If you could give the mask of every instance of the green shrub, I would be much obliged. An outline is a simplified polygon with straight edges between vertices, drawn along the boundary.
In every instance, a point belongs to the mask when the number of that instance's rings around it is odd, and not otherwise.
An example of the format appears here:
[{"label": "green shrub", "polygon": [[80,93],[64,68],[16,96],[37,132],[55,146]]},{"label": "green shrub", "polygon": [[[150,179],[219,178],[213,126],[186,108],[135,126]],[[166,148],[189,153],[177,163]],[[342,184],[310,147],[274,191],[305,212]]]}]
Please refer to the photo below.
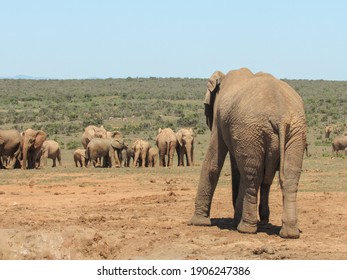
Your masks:
[{"label": "green shrub", "polygon": [[80,141],[72,140],[73,141],[69,141],[66,145],[67,149],[70,150],[74,150],[80,147],[81,146],[81,142]]}]

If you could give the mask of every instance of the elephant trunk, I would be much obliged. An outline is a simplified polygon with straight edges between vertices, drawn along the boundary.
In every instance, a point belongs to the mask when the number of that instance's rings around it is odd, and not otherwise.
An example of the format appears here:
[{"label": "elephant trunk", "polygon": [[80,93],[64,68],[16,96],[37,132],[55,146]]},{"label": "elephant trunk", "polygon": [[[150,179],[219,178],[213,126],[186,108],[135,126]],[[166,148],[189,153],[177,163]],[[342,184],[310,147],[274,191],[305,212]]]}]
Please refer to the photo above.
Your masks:
[{"label": "elephant trunk", "polygon": [[187,161],[187,166],[191,166],[193,165],[192,152],[192,145],[186,145]]},{"label": "elephant trunk", "polygon": [[[29,149],[27,145],[23,145],[22,156],[23,156],[22,163],[22,169],[27,169],[28,152]],[[29,168],[31,167],[29,166],[28,166]]]}]

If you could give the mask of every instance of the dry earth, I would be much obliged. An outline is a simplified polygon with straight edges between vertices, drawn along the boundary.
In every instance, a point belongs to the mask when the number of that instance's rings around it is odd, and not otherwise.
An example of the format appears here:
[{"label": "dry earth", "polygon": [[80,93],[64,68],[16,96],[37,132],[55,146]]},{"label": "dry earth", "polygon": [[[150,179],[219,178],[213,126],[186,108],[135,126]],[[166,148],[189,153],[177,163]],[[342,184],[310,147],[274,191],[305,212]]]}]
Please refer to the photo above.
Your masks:
[{"label": "dry earth", "polygon": [[[326,184],[325,179],[334,174],[327,174],[324,169],[304,169],[301,182],[301,191],[298,195],[299,215],[301,238],[296,240],[283,240],[278,235],[282,210],[280,190],[277,181],[273,184],[270,198],[271,214],[269,225],[259,228],[259,232],[254,235],[239,234],[230,224],[233,213],[231,203],[230,174],[223,169],[221,178],[215,194],[212,209],[213,227],[198,227],[188,226],[187,222],[193,213],[195,194],[200,167],[139,169],[132,168],[112,169],[76,168],[71,167],[48,168],[37,170],[0,170],[0,259],[347,259],[347,192],[330,190],[326,191],[314,190],[321,184]],[[346,173],[340,172],[337,176],[346,184]],[[342,169],[346,161],[339,158],[339,164]],[[309,164],[313,167],[320,159]],[[326,169],[330,172],[328,162]]]}]

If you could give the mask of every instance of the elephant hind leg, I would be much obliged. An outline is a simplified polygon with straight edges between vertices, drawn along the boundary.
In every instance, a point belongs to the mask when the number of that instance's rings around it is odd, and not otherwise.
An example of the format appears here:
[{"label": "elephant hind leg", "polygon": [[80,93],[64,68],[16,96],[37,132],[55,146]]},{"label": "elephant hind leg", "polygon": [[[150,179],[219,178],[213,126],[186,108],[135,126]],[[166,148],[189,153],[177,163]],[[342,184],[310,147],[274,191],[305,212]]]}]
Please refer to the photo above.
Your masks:
[{"label": "elephant hind leg", "polygon": [[257,149],[256,147],[252,148],[248,145],[247,153],[240,156],[237,160],[237,164],[240,169],[240,184],[239,193],[237,199],[235,213],[235,221],[241,220],[240,221],[237,228],[239,232],[246,233],[257,233],[257,200],[258,192],[260,185],[263,180],[264,164],[264,158],[263,151],[259,148]]},{"label": "elephant hind leg", "polygon": [[269,197],[270,187],[272,183],[275,176],[276,172],[279,168],[279,153],[277,152],[278,153],[273,153],[270,155],[266,156],[265,161],[265,172],[263,182],[261,183],[260,192],[259,215],[260,220],[260,224],[264,224],[262,225],[268,224],[269,220],[270,213],[269,202]]},{"label": "elephant hind leg", "polygon": [[62,164],[61,161],[61,151],[59,150],[57,158],[58,160],[59,166],[63,165]]}]

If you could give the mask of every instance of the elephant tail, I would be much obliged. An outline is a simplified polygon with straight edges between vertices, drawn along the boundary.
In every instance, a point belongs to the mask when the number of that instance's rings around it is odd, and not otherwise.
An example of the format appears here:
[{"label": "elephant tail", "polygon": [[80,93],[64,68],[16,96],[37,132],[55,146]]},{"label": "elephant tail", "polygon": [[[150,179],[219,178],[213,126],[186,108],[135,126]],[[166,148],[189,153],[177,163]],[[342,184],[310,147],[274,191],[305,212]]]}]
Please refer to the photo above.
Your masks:
[{"label": "elephant tail", "polygon": [[286,137],[288,126],[289,125],[285,123],[283,124],[278,125],[279,129],[279,142],[280,158],[279,177],[280,183],[282,187],[285,178],[284,177],[284,170],[285,152]]}]

